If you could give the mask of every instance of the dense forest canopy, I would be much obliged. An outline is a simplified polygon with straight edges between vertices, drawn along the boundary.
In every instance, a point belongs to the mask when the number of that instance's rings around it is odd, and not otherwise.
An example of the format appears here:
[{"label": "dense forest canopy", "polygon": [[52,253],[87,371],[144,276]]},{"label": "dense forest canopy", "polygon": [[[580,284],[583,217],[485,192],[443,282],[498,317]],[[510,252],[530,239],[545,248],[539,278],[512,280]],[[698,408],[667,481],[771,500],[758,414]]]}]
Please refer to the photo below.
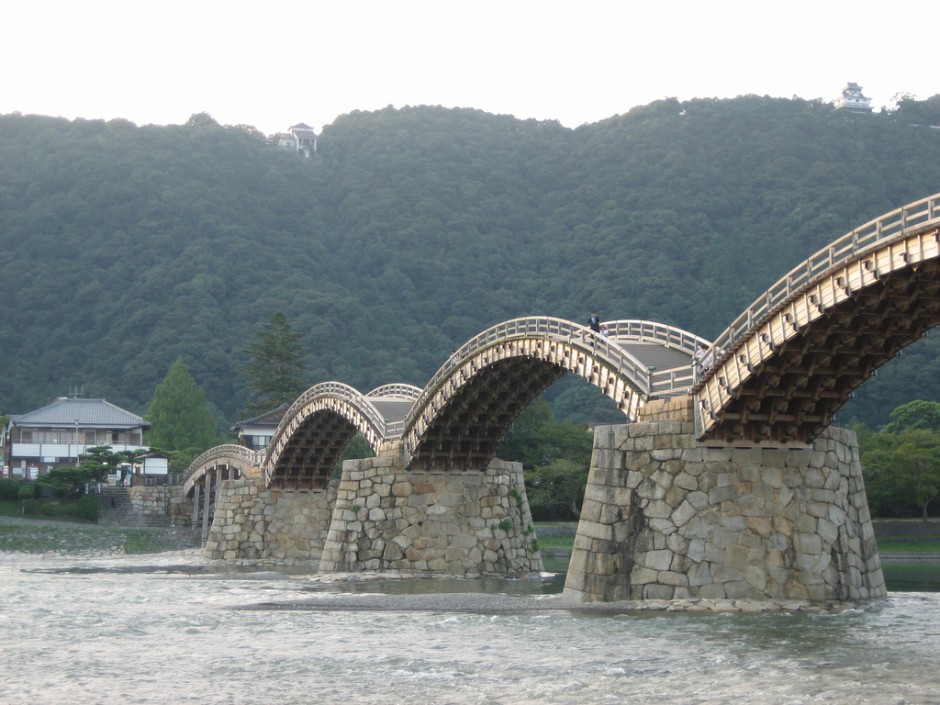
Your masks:
[{"label": "dense forest canopy", "polygon": [[[904,100],[894,112],[848,115],[819,101],[743,97],[731,100],[660,101],[579,129],[462,109],[422,107],[351,113],[323,128],[315,158],[308,160],[272,145],[253,128],[221,126],[207,116],[196,116],[185,125],[164,127],[15,115],[0,116],[0,365],[0,413],[24,413],[75,386],[140,414],[176,359],[182,359],[222,421],[235,421],[247,401],[246,348],[266,320],[281,310],[302,338],[309,384],[336,379],[365,391],[391,381],[423,386],[453,348],[487,327],[514,316],[540,314],[583,321],[593,308],[604,318],[649,318],[714,338],[740,311],[794,265],[841,234],[893,208],[940,191],[940,128],[940,95],[926,101]],[[915,398],[940,399],[940,343],[928,336],[865,385],[839,418],[880,425],[894,407]],[[609,421],[609,410],[586,385],[567,382],[550,393],[559,419]]]}]

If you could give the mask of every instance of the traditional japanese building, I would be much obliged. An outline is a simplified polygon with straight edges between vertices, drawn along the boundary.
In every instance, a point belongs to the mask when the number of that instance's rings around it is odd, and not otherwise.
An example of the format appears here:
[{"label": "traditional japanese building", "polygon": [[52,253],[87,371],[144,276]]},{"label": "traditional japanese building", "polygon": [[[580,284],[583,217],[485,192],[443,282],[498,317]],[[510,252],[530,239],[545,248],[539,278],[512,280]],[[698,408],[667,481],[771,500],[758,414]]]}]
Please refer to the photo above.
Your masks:
[{"label": "traditional japanese building", "polygon": [[863,95],[862,89],[858,84],[849,82],[842,90],[842,97],[838,99],[834,102],[834,109],[839,110],[848,110],[854,112],[872,112],[871,99]]},{"label": "traditional japanese building", "polygon": [[77,464],[79,456],[93,446],[109,446],[114,451],[147,449],[142,435],[151,425],[143,418],[101,399],[61,397],[45,407],[11,418],[4,430],[4,475],[34,479],[52,467]]},{"label": "traditional japanese building", "polygon": [[285,403],[275,409],[250,419],[237,422],[232,429],[238,433],[238,444],[256,450],[265,448],[271,440],[281,420],[290,406]]},{"label": "traditional japanese building", "polygon": [[282,147],[293,150],[305,157],[310,158],[317,152],[317,136],[314,129],[305,123],[300,123],[290,127],[287,132],[281,133],[277,136],[277,144]]}]

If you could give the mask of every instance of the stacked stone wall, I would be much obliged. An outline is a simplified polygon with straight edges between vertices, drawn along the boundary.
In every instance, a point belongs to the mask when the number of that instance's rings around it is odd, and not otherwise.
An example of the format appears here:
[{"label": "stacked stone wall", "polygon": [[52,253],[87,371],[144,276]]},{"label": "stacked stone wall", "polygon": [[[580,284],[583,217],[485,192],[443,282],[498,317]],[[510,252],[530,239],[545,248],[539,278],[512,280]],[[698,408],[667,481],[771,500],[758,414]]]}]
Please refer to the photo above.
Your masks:
[{"label": "stacked stone wall", "polygon": [[169,499],[170,503],[169,510],[170,512],[171,524],[175,526],[189,526],[192,522],[192,511],[191,502],[188,504],[183,494],[183,489],[182,485],[173,485],[169,487],[170,493]]},{"label": "stacked stone wall", "polygon": [[332,482],[326,491],[316,492],[265,489],[262,478],[243,478],[236,480],[225,480],[220,483],[213,520],[205,547],[205,554],[208,558],[232,561],[255,561],[282,564],[319,564],[327,534],[336,493],[336,481]]},{"label": "stacked stone wall", "polygon": [[128,488],[129,496],[133,513],[142,517],[163,517],[168,524],[170,520],[171,488],[167,485],[159,485],[157,486],[133,486]]},{"label": "stacked stone wall", "polygon": [[131,487],[101,487],[98,500],[98,523],[103,524],[130,526],[146,526],[155,527],[175,524],[175,511],[178,506],[181,491],[178,486],[158,485],[149,486],[136,485]]},{"label": "stacked stone wall", "polygon": [[542,565],[522,476],[521,464],[494,460],[485,472],[408,472],[394,453],[383,457],[345,462],[329,533],[319,572],[341,572],[366,570],[448,574],[459,576],[486,574],[527,574],[541,570]]},{"label": "stacked stone wall", "polygon": [[639,420],[644,423],[673,420],[678,421],[694,421],[693,410],[693,400],[688,395],[671,399],[651,400],[641,407],[639,413]]},{"label": "stacked stone wall", "polygon": [[[660,421],[597,428],[589,477],[565,588],[566,597],[579,601],[704,598],[785,599],[817,601],[866,599],[885,595],[885,587],[867,503],[854,433],[830,428],[809,449],[711,448],[698,445],[691,420]],[[661,409],[664,416],[677,410]]]}]

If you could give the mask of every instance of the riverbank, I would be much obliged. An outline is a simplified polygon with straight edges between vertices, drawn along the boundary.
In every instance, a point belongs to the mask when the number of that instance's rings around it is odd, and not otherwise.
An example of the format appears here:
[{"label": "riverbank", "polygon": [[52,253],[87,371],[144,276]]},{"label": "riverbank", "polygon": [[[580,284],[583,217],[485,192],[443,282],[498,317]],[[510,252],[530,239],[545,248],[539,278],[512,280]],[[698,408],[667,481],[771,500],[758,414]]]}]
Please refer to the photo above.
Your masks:
[{"label": "riverbank", "polygon": [[[198,548],[199,542],[188,527],[120,527],[58,520],[0,516],[0,551],[78,556],[114,556],[155,553]],[[919,520],[880,520],[873,521],[881,557],[885,561],[911,560],[940,562],[940,549],[932,550],[935,544],[940,544],[940,521],[932,520],[926,523]],[[571,547],[577,528],[577,522],[539,525],[536,528],[543,557],[555,560],[570,558]]]},{"label": "riverbank", "polygon": [[50,557],[74,557],[87,558],[118,557],[129,555],[149,554],[198,548],[200,542],[192,534],[189,527],[158,527],[148,528],[105,526],[96,524],[40,519],[0,516],[0,552],[8,553],[40,554]]}]

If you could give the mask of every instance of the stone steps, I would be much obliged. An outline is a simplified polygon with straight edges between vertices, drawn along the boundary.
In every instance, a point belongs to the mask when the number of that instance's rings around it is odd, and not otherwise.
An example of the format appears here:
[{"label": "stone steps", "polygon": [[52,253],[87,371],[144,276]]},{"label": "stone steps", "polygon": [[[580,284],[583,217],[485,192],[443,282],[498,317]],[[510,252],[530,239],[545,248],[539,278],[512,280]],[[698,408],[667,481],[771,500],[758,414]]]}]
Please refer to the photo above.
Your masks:
[{"label": "stone steps", "polygon": [[128,488],[108,486],[102,487],[98,495],[98,524],[103,525],[137,527],[162,527],[171,525],[171,517],[167,514],[145,514],[135,510]]}]

